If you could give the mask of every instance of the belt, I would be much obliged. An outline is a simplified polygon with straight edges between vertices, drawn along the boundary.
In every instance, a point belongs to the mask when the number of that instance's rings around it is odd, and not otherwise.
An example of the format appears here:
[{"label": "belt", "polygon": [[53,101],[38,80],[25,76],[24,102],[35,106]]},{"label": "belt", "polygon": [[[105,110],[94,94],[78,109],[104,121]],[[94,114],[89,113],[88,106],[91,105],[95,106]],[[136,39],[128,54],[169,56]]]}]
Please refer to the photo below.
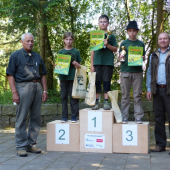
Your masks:
[{"label": "belt", "polygon": [[156,85],[160,88],[166,88],[166,85]]},{"label": "belt", "polygon": [[38,80],[29,80],[21,82],[16,82],[18,83],[31,82],[35,82],[33,83],[38,82],[40,83],[42,81]]}]

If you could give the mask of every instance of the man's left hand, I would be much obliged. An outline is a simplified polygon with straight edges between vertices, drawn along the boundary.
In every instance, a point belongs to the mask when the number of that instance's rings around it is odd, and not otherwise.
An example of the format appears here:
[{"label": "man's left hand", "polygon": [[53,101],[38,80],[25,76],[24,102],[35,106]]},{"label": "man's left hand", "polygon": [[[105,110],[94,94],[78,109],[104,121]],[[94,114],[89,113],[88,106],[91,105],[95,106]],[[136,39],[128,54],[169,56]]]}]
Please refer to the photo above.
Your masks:
[{"label": "man's left hand", "polygon": [[43,91],[42,97],[42,101],[45,102],[46,102],[48,97],[47,93],[44,93]]}]

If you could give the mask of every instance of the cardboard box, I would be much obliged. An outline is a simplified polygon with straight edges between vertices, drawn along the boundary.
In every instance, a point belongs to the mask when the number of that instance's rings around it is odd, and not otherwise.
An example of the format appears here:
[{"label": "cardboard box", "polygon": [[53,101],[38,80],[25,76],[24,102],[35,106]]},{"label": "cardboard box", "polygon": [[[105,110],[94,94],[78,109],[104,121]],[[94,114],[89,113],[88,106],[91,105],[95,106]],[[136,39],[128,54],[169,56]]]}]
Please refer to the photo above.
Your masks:
[{"label": "cardboard box", "polygon": [[[64,123],[60,123],[60,120],[55,120],[57,121],[54,121],[47,123],[47,151],[70,151],[79,152],[80,150],[80,130],[79,121],[76,122],[78,123],[71,123],[70,119],[68,122]],[[65,128],[62,128],[63,127]],[[68,129],[65,129],[66,128]],[[58,142],[60,143],[57,143]],[[66,143],[68,144],[65,144]]]},{"label": "cardboard box", "polygon": [[108,153],[112,153],[112,129],[114,119],[113,118],[114,113],[113,110],[105,110],[101,109],[97,110],[92,110],[90,108],[86,109],[80,110],[79,118],[80,122],[80,151],[83,152],[93,152]]},{"label": "cardboard box", "polygon": [[113,152],[120,153],[145,153],[145,154],[149,152],[149,122],[143,122],[143,124],[137,124],[134,122],[128,122],[128,124],[113,124]]}]

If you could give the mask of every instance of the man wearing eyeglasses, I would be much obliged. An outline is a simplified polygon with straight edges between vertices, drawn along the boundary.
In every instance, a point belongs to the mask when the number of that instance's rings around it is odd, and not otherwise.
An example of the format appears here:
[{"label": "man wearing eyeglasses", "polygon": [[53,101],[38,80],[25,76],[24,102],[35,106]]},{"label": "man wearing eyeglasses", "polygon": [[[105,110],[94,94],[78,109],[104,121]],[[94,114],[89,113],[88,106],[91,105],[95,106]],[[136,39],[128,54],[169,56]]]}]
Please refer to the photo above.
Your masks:
[{"label": "man wearing eyeglasses", "polygon": [[[47,74],[47,69],[46,71],[45,65],[41,57],[38,53],[32,51],[33,46],[34,42],[34,36],[30,33],[22,34],[21,41],[23,48],[18,50],[11,54],[8,66],[6,73],[8,77],[9,83],[13,96],[13,100],[14,104],[17,104],[16,116],[15,131],[15,138],[16,144],[17,154],[22,157],[26,157],[28,152],[37,153],[38,155],[42,151],[35,146],[39,131],[41,124],[41,101],[45,102],[47,99],[47,87],[45,75]],[[26,127],[26,122],[28,113],[29,111],[29,116],[28,133]]]}]

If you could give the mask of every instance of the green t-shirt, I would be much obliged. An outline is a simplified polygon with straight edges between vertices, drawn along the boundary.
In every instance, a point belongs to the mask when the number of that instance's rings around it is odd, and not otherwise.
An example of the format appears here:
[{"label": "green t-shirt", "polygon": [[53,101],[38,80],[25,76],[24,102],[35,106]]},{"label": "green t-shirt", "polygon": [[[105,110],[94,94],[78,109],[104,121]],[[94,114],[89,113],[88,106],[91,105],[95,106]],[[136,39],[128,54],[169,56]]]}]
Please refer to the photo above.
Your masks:
[{"label": "green t-shirt", "polygon": [[142,66],[128,66],[128,52],[129,46],[143,47],[143,57],[145,54],[145,46],[143,42],[139,40],[133,41],[132,41],[128,39],[126,39],[126,40],[122,42],[120,46],[119,53],[122,51],[121,47],[124,46],[126,47],[125,52],[126,50],[125,58],[125,62],[121,62],[121,72],[143,72]]},{"label": "green t-shirt", "polygon": [[69,73],[70,74],[66,75],[59,74],[59,77],[60,81],[67,80],[74,80],[75,72],[75,68],[73,64],[72,65],[72,61],[81,62],[81,58],[80,53],[78,49],[72,48],[71,50],[67,50],[63,49],[58,52],[58,54],[66,54],[71,55],[71,61],[70,66]]},{"label": "green t-shirt", "polygon": [[[106,48],[103,48],[94,52],[94,58],[93,65],[105,65],[114,66],[114,55],[112,51],[110,49]],[[111,35],[110,35],[108,39],[108,43],[112,46],[118,47],[116,46],[118,46],[116,40],[115,35],[113,34]],[[108,34],[105,35],[108,36]]]}]

